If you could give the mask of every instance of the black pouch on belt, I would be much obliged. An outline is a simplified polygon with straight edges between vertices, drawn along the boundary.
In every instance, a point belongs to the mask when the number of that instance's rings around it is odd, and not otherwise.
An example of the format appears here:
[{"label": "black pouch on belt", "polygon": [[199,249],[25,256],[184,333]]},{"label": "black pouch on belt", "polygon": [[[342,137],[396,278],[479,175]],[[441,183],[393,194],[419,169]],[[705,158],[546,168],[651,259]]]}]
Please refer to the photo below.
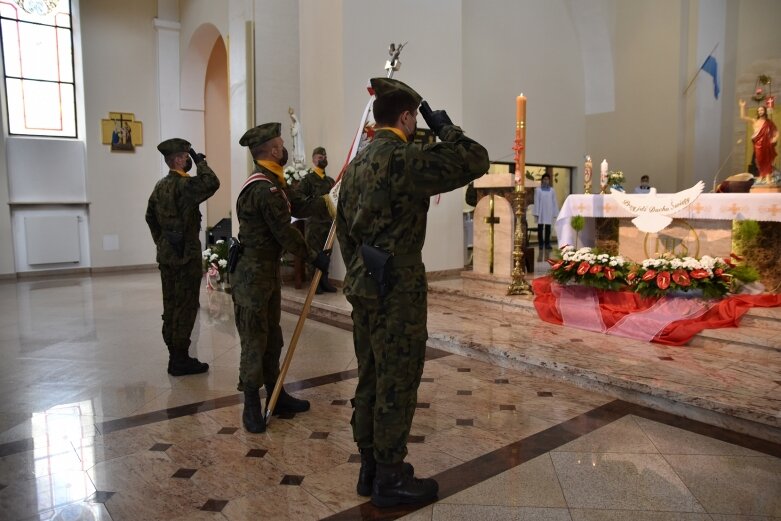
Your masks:
[{"label": "black pouch on belt", "polygon": [[360,246],[360,251],[369,275],[376,283],[378,287],[378,293],[380,297],[384,297],[388,291],[389,262],[392,258],[393,254],[379,248],[366,244]]}]

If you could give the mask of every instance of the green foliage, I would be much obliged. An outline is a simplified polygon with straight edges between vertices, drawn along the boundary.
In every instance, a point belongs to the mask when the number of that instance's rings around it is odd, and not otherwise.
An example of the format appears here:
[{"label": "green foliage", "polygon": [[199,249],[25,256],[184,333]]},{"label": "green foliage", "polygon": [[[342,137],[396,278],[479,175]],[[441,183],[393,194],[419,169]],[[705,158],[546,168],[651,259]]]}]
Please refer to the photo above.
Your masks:
[{"label": "green foliage", "polygon": [[570,226],[577,232],[582,231],[585,225],[585,218],[581,215],[576,215],[571,218]]},{"label": "green foliage", "polygon": [[746,284],[754,282],[759,280],[760,276],[758,271],[753,267],[749,266],[745,264],[739,264],[733,268],[730,273],[734,276],[733,277],[742,283]]},{"label": "green foliage", "polygon": [[733,226],[733,245],[734,250],[742,254],[751,249],[758,238],[760,234],[760,227],[758,222],[754,220],[744,220],[740,221],[734,221]]}]

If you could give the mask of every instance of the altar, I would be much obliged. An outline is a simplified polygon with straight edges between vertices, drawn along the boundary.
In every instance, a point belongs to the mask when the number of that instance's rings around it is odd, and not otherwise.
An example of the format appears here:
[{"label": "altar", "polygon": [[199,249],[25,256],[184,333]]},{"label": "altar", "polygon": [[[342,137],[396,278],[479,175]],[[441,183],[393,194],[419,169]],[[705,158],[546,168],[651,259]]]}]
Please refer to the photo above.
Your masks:
[{"label": "altar", "polygon": [[[701,257],[705,255],[727,257],[733,252],[732,235],[733,221],[757,220],[760,228],[760,240],[763,252],[755,259],[764,283],[770,290],[781,283],[777,259],[781,248],[781,193],[732,193],[724,194],[704,193],[699,195],[693,203],[670,215],[673,219],[672,224],[656,234],[647,234],[637,229],[630,220],[636,216],[623,208],[610,194],[600,195],[573,194],[566,199],[559,213],[555,226],[560,247],[568,244],[579,247],[587,246],[611,249],[630,259],[638,262],[664,252],[670,252],[683,256]],[[585,224],[581,232],[576,232],[571,225],[571,219],[576,216],[585,217]]]}]

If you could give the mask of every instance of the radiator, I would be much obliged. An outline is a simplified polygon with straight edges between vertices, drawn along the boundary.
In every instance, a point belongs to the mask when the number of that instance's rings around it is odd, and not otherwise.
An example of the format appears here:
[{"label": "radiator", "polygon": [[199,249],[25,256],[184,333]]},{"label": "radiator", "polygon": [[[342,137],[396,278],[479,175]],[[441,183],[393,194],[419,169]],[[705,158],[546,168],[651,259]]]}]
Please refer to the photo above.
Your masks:
[{"label": "radiator", "polygon": [[25,238],[27,253],[27,261],[29,265],[42,264],[69,263],[78,263],[81,259],[80,253],[79,216],[30,216],[24,218]]}]

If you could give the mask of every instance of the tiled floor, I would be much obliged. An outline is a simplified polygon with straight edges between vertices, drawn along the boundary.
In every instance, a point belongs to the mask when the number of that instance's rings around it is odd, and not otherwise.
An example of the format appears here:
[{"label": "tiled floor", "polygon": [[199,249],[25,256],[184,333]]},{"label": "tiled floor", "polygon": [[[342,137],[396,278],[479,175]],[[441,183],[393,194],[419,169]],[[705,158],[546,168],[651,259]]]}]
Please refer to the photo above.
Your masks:
[{"label": "tiled floor", "polygon": [[[5,398],[0,405],[0,519],[125,520],[362,519],[633,520],[740,521],[781,519],[781,447],[571,387],[433,349],[428,354],[408,455],[420,476],[435,476],[441,485],[440,501],[419,509],[376,510],[354,493],[358,464],[349,424],[356,373],[349,331],[307,321],[288,378],[288,390],[312,401],[312,411],[289,418],[274,419],[265,435],[250,435],[241,428],[241,396],[234,390],[239,352],[229,294],[203,292],[192,352],[213,366],[207,375],[174,378],[165,373],[166,354],[160,336],[161,297],[156,272],[0,283],[0,390]],[[283,331],[289,337],[297,317],[283,313]]]}]

